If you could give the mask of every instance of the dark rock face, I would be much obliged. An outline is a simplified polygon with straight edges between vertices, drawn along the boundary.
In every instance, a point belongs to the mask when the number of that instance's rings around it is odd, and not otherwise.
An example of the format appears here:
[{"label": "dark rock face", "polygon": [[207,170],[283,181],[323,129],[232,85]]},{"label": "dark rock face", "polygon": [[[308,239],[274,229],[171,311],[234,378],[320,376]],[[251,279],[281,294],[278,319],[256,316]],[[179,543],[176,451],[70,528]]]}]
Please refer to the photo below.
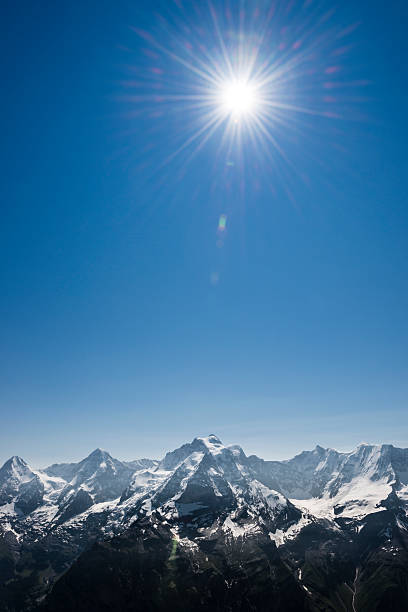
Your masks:
[{"label": "dark rock face", "polygon": [[193,612],[197,610],[227,612],[254,610],[261,612],[297,612],[309,609],[305,594],[277,553],[276,547],[267,536],[229,539],[218,533],[211,538],[196,542],[192,548],[181,545],[168,528],[146,521],[133,530],[109,542],[97,544],[80,558],[56,585],[47,601],[41,609],[45,612],[57,611],[99,612],[103,610],[140,612],[151,611]]},{"label": "dark rock face", "polygon": [[186,527],[176,538],[168,525],[164,525],[159,515],[138,522],[136,527],[109,541],[97,544],[80,558],[60,580],[39,610],[43,612],[90,612],[108,610],[112,612],[173,611],[192,612],[196,610],[232,612],[236,610],[267,612],[282,611],[339,612],[343,610],[363,612],[405,612],[408,608],[407,525],[401,530],[402,517],[387,511],[372,515],[357,535],[352,527],[346,525],[336,531],[328,521],[314,522],[305,527],[296,539],[277,549],[266,533],[249,534],[233,537],[219,529],[205,531],[199,537]]},{"label": "dark rock face", "polygon": [[334,531],[328,521],[306,526],[297,538],[280,549],[283,558],[289,565],[298,567],[303,585],[308,591],[311,610],[370,612],[374,610],[380,612],[402,612],[408,609],[408,522],[405,512],[382,511],[367,516],[358,526],[357,531],[354,523],[338,520],[339,529]]},{"label": "dark rock face", "polygon": [[68,520],[77,515],[82,513],[88,509],[93,505],[93,500],[90,494],[84,490],[80,489],[69,498],[65,506],[62,507],[61,510],[57,515],[58,523],[63,523]]},{"label": "dark rock face", "polygon": [[20,486],[18,495],[17,495],[15,503],[16,507],[22,511],[26,515],[32,512],[42,504],[44,493],[44,486],[39,477],[37,475],[26,483],[24,483]]}]

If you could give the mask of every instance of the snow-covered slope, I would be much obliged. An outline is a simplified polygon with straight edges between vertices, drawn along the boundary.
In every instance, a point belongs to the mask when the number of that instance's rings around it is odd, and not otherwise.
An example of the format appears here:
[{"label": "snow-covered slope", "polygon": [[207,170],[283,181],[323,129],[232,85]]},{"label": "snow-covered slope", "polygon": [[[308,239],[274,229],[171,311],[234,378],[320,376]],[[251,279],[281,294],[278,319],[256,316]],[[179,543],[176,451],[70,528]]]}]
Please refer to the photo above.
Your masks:
[{"label": "snow-covered slope", "polygon": [[216,523],[236,534],[249,529],[255,530],[267,523],[271,529],[278,520],[282,526],[299,519],[301,515],[284,496],[262,484],[250,472],[246,456],[240,447],[227,447],[214,435],[198,438],[166,455],[154,471],[139,473],[120,502],[134,522],[142,516],[149,516],[156,512],[177,530],[179,526],[188,524],[195,528],[212,526]]},{"label": "snow-covered slope", "polygon": [[281,462],[265,461],[254,456],[248,458],[254,475],[263,482],[275,488],[290,499],[297,505],[307,508],[318,516],[331,518],[337,516],[360,518],[365,515],[386,508],[386,504],[381,503],[394,493],[403,504],[406,497],[408,480],[408,449],[401,449],[388,445],[378,445],[360,444],[357,448],[349,453],[340,453],[333,449],[325,449],[319,446],[312,451],[305,451],[290,460]]},{"label": "snow-covered slope", "polygon": [[313,451],[304,451],[288,461],[265,461],[255,456],[248,457],[253,472],[267,484],[275,488],[290,498],[301,499],[320,496],[323,492],[326,485],[340,468],[344,455],[332,449],[325,449],[317,445]]},{"label": "snow-covered slope", "polygon": [[391,445],[375,445],[361,444],[354,451],[340,455],[338,466],[333,470],[332,475],[316,498],[302,499],[302,505],[318,516],[341,516],[351,518],[361,518],[368,514],[384,510],[388,507],[387,500],[392,496],[399,498],[402,505],[405,505],[408,480],[408,449],[401,449],[395,448]]}]

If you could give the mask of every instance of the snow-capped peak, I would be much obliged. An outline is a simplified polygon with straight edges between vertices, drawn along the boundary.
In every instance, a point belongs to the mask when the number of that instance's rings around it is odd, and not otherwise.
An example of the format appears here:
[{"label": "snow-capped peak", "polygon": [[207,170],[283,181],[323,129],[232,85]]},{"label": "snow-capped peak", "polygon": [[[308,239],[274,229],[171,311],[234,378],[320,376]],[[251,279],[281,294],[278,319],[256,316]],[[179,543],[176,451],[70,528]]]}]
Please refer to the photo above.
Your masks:
[{"label": "snow-capped peak", "polygon": [[226,448],[218,437],[213,434],[208,435],[210,436],[204,437],[197,437],[193,442],[198,442],[204,445],[206,452],[213,454],[218,454]]},{"label": "snow-capped peak", "polygon": [[238,453],[244,457],[244,454],[241,448],[236,445],[233,447],[225,446],[217,436],[211,433],[209,436],[203,437],[195,437],[192,442],[183,445],[174,451],[168,452],[158,466],[158,470],[173,470],[189,457],[192,453],[201,452],[205,454],[209,454],[215,457],[221,455],[225,457],[235,455]]},{"label": "snow-capped peak", "polygon": [[205,437],[199,437],[196,439],[202,440],[206,445],[210,447],[215,446],[223,446],[223,444],[219,438],[214,434],[210,434],[209,436]]},{"label": "snow-capped peak", "polygon": [[31,482],[36,477],[34,472],[26,462],[20,457],[14,456],[7,460],[0,470],[0,505],[2,504],[11,503],[22,487]]},{"label": "snow-capped peak", "polygon": [[108,451],[105,450],[98,447],[95,450],[90,453],[86,459],[89,459],[102,460],[106,458],[111,458],[111,456]]},{"label": "snow-capped peak", "polygon": [[0,485],[6,481],[11,479],[17,482],[25,482],[33,478],[34,474],[29,466],[21,457],[17,456],[13,456],[8,460],[6,461],[0,470]]}]

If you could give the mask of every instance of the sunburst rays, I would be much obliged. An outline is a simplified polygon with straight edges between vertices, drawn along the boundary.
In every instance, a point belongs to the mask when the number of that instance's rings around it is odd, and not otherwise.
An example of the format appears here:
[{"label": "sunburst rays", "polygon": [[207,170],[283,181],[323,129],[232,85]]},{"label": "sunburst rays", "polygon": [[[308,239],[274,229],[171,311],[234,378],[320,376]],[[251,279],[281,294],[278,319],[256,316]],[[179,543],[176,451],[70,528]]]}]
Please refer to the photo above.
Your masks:
[{"label": "sunburst rays", "polygon": [[[327,1],[282,2],[190,2],[187,9],[179,2],[174,10],[157,16],[157,27],[148,29],[134,28],[143,41],[144,61],[132,67],[139,77],[128,86],[143,90],[143,94],[130,95],[127,99],[158,126],[166,126],[167,150],[161,161],[161,168],[179,158],[184,168],[214,137],[219,152],[224,152],[227,161],[233,152],[238,159],[249,153],[260,165],[264,161],[292,166],[287,144],[290,140],[311,135],[311,122],[318,120],[331,121],[342,119],[350,109],[348,92],[351,86],[361,87],[364,83],[343,78],[349,67],[344,63],[352,45],[344,40],[351,36],[356,26],[332,24],[333,10]],[[169,124],[174,121],[174,130]]]}]

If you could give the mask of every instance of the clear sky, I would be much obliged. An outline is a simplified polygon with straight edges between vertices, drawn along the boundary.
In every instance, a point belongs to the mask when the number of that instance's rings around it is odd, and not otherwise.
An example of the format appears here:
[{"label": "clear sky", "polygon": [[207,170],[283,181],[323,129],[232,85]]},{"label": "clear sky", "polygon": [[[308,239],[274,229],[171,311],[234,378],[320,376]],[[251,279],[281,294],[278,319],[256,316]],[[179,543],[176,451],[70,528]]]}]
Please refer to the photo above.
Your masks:
[{"label": "clear sky", "polygon": [[[266,458],[286,458],[317,443],[348,450],[360,442],[388,442],[407,447],[408,348],[407,67],[407,3],[400,0],[340,1],[336,12],[328,14],[333,2],[311,3],[301,13],[290,1],[280,2],[262,47],[263,59],[286,57],[285,43],[291,47],[278,97],[290,100],[317,113],[286,112],[283,105],[264,138],[250,143],[251,129],[243,125],[241,143],[223,125],[204,143],[205,132],[176,155],[205,114],[199,102],[181,100],[197,76],[173,57],[176,52],[193,65],[219,49],[213,19],[195,9],[205,2],[97,1],[5,2],[2,41],[2,91],[1,274],[0,463],[15,453],[36,465],[81,458],[99,445],[119,458],[156,457],[197,435],[216,434],[227,443],[235,443]],[[270,3],[254,2],[243,2],[242,19],[255,39]],[[238,15],[229,16],[227,2],[213,1],[220,32],[232,49]],[[296,66],[297,48],[311,50],[312,72]]]}]

